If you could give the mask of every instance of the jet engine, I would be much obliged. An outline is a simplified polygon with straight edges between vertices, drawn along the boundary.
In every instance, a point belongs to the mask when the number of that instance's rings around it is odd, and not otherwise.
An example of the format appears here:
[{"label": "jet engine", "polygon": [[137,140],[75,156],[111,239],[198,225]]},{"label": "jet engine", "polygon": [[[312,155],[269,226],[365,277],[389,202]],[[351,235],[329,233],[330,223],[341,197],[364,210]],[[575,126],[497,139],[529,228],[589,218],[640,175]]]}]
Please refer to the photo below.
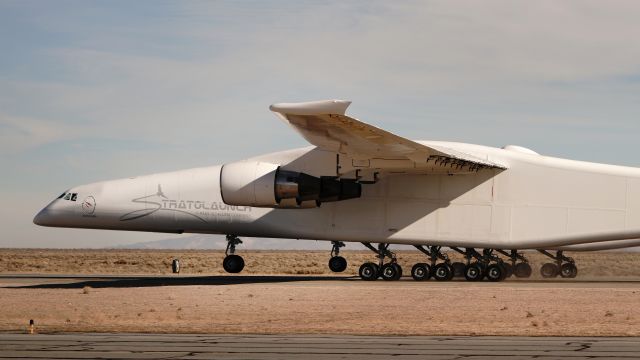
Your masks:
[{"label": "jet engine", "polygon": [[361,185],[354,180],[336,178],[329,176],[316,177],[305,173],[281,169],[279,165],[263,162],[243,161],[223,165],[220,175],[220,188],[223,201],[229,205],[263,207],[294,208],[304,208],[320,206],[322,202],[339,201],[361,197]]}]

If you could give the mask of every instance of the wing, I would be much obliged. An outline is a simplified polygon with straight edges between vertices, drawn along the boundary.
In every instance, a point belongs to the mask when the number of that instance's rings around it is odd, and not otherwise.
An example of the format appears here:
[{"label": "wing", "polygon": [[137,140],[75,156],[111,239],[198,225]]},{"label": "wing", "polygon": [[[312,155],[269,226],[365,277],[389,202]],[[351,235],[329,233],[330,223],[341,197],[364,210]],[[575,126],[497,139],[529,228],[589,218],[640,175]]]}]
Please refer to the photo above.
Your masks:
[{"label": "wing", "polygon": [[320,101],[299,103],[283,103],[271,105],[270,109],[295,129],[310,143],[324,149],[347,155],[357,164],[365,164],[369,167],[384,169],[410,168],[428,170],[440,170],[453,173],[476,171],[487,168],[502,169],[506,167],[481,157],[438,145],[425,145],[394,134],[345,115],[345,111],[352,102],[339,100]]}]

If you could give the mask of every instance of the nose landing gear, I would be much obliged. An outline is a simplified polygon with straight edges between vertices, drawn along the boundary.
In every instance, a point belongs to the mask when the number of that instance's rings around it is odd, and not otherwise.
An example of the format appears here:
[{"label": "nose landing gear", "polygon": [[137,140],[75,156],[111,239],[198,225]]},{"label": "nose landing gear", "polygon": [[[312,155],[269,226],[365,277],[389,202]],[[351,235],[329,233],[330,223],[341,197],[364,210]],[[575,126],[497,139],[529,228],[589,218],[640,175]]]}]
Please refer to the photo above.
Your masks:
[{"label": "nose landing gear", "polygon": [[242,271],[245,265],[243,258],[239,255],[235,255],[235,246],[241,244],[242,242],[237,236],[233,235],[227,235],[226,239],[228,243],[225,253],[225,257],[223,261],[223,267],[226,272],[231,273],[238,273]]},{"label": "nose landing gear", "polygon": [[331,257],[329,261],[328,265],[331,271],[337,273],[345,271],[347,267],[347,262],[345,258],[339,255],[340,248],[345,246],[344,242],[336,241],[332,241],[332,245],[333,245],[331,253]]}]

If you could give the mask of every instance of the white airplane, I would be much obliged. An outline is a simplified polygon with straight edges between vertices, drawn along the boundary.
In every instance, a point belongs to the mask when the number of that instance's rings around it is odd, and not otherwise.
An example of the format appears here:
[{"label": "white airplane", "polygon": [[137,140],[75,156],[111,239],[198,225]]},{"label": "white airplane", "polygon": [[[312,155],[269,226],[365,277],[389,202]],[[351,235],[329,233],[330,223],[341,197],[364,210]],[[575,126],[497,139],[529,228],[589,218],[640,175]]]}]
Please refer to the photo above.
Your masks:
[{"label": "white airplane", "polygon": [[[239,273],[245,262],[235,252],[240,236],[324,240],[333,242],[329,266],[335,272],[345,271],[348,262],[338,254],[345,242],[360,242],[377,254],[377,261],[364,263],[358,273],[363,280],[398,280],[403,273],[389,244],[410,244],[426,254],[426,261],[413,266],[411,274],[415,280],[449,280],[456,274],[471,281],[482,280],[499,281],[508,276],[530,277],[532,270],[521,250],[536,249],[553,259],[539,269],[544,277],[576,277],[576,263],[562,252],[568,250],[600,250],[640,245],[640,169],[546,157],[518,145],[499,148],[451,142],[409,140],[345,115],[349,101],[329,100],[315,102],[274,104],[269,108],[315,146],[268,154],[228,164],[95,183],[76,187],[66,191],[37,214],[33,223],[45,226],[178,233],[226,234],[228,243],[223,268],[230,273]],[[445,246],[464,255],[467,263],[454,263],[441,251]]]}]

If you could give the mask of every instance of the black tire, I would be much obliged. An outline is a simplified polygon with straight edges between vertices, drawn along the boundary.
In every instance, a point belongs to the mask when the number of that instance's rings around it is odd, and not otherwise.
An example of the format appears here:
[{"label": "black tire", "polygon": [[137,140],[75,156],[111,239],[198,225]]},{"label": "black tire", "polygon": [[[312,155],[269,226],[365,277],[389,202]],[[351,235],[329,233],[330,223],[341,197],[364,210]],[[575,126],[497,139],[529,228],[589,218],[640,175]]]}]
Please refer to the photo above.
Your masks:
[{"label": "black tire", "polygon": [[417,263],[412,267],[411,274],[412,278],[417,281],[424,281],[428,280],[431,276],[430,271],[430,267],[428,264],[424,263]]},{"label": "black tire", "polygon": [[395,263],[392,263],[392,266],[394,266],[397,272],[395,280],[399,280],[402,276],[403,272],[402,268],[399,264]]},{"label": "black tire", "polygon": [[503,280],[505,275],[505,271],[501,264],[493,264],[489,265],[486,271],[486,276],[489,281],[496,282]]},{"label": "black tire", "polygon": [[439,263],[441,264],[437,264],[433,269],[433,273],[432,276],[438,281],[446,281],[451,280],[451,275],[452,275],[450,266],[449,265],[444,263]]},{"label": "black tire", "polygon": [[553,263],[544,263],[540,269],[540,273],[543,278],[555,278],[559,273],[559,269],[557,265]]},{"label": "black tire", "polygon": [[389,281],[393,281],[398,279],[398,268],[392,263],[387,263],[382,266],[380,270],[380,277],[384,280]]},{"label": "black tire", "polygon": [[515,276],[518,278],[529,278],[532,274],[532,269],[529,263],[523,262],[521,262],[516,264],[514,271]]},{"label": "black tire", "polygon": [[180,263],[179,259],[173,259],[172,264],[172,272],[177,274],[178,273],[180,272]]},{"label": "black tire", "polygon": [[369,281],[373,281],[377,279],[379,275],[379,269],[377,264],[369,262],[362,264],[359,270],[359,276],[360,276],[362,280]]},{"label": "black tire", "polygon": [[466,264],[465,264],[461,262],[455,262],[451,264],[451,265],[453,269],[453,276],[461,278],[464,277],[465,270]]},{"label": "black tire", "polygon": [[464,276],[467,281],[480,281],[483,277],[483,272],[481,267],[476,263],[472,263],[470,264],[465,266],[465,269]]},{"label": "black tire", "polygon": [[245,265],[244,261],[242,257],[238,255],[227,255],[223,261],[223,267],[226,272],[231,273],[240,273],[243,269]]},{"label": "black tire", "polygon": [[340,256],[334,256],[330,258],[328,265],[330,270],[333,272],[339,273],[345,271],[347,267],[347,262],[345,258]]},{"label": "black tire", "polygon": [[503,262],[502,265],[505,271],[505,276],[503,277],[507,278],[512,277],[514,274],[514,268],[511,263]]},{"label": "black tire", "polygon": [[566,278],[575,278],[577,275],[577,267],[572,263],[566,263],[561,265],[560,272],[561,277]]}]

